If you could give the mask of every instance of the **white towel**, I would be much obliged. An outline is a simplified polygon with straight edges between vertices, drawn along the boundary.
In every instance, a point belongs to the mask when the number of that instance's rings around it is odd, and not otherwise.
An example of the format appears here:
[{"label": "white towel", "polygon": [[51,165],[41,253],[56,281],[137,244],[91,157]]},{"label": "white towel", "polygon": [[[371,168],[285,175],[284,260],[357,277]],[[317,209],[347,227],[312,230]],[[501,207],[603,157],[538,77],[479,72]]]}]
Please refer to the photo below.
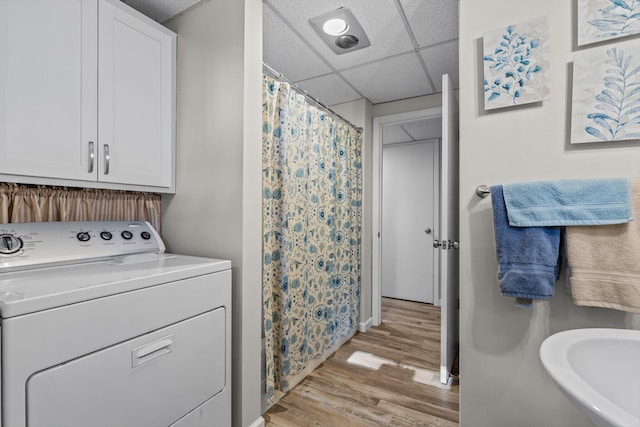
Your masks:
[{"label": "white towel", "polygon": [[[571,291],[575,304],[582,306],[602,307],[631,312],[640,313],[640,220],[636,220],[623,224],[595,226],[566,226],[567,259],[569,266]],[[640,214],[640,178],[631,181],[631,197],[634,214]]]}]

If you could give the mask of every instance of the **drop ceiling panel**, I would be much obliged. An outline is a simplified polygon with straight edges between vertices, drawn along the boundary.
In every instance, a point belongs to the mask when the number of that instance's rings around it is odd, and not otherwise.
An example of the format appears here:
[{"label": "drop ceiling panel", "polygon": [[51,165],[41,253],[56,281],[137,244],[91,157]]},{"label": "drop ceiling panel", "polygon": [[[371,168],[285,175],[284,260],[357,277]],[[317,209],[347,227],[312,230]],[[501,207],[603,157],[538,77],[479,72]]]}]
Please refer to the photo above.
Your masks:
[{"label": "drop ceiling panel", "polygon": [[437,43],[458,38],[458,0],[400,0],[401,3],[412,29],[418,43],[421,47],[431,45]]},{"label": "drop ceiling panel", "polygon": [[158,22],[163,22],[190,7],[203,0],[124,0],[123,2],[154,20]]},{"label": "drop ceiling panel", "polygon": [[403,128],[399,125],[383,125],[383,144],[391,144],[414,141],[413,140],[410,135],[405,132]]},{"label": "drop ceiling panel", "polygon": [[351,101],[362,98],[361,96],[345,83],[345,81],[335,74],[328,74],[328,75],[306,80],[298,83],[298,87],[306,91],[312,96],[317,99],[326,106],[328,106]]},{"label": "drop ceiling panel", "polygon": [[[375,5],[369,0],[265,0],[265,4],[275,7],[312,47],[324,57],[337,70],[379,59],[402,52],[412,51],[413,47],[409,36],[406,32],[399,12],[393,0],[376,0]],[[320,38],[308,22],[309,18],[320,15],[343,6],[349,8],[361,24],[370,40],[371,46],[360,50],[337,56]]]},{"label": "drop ceiling panel", "polygon": [[264,27],[270,29],[264,33],[263,42],[263,53],[264,61],[291,81],[303,80],[329,73],[332,71],[283,21],[266,5],[263,9],[263,17]]},{"label": "drop ceiling panel", "polygon": [[458,52],[458,41],[444,44],[426,49],[420,52],[423,58],[429,72],[436,86],[436,92],[442,92],[442,75],[448,73],[452,81],[454,88],[459,88]]},{"label": "drop ceiling panel", "polygon": [[426,140],[436,138],[440,138],[442,135],[442,122],[440,117],[435,118],[425,119],[401,124],[403,128],[415,141]]},{"label": "drop ceiling panel", "polygon": [[364,94],[373,104],[430,94],[432,91],[421,66],[415,54],[410,53],[343,71],[340,74],[347,80],[360,92]]}]

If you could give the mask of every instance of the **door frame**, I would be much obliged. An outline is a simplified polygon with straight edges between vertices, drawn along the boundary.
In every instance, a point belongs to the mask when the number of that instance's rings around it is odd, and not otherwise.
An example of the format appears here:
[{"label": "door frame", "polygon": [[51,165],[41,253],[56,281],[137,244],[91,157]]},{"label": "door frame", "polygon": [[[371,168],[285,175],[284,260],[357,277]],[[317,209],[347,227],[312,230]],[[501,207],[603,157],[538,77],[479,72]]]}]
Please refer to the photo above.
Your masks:
[{"label": "door frame", "polygon": [[[372,235],[373,239],[372,252],[372,324],[377,327],[381,322],[381,303],[382,285],[381,280],[382,264],[381,260],[382,252],[382,238],[381,234],[382,226],[382,140],[384,125],[397,124],[427,118],[436,118],[442,116],[442,106],[414,111],[383,116],[373,117],[373,159],[372,178],[373,184],[372,193]],[[440,306],[439,271],[439,262],[436,261],[434,271],[434,303]],[[439,176],[438,180],[434,180],[434,186],[438,185],[434,194],[439,196]],[[439,229],[439,218],[434,218],[434,230]],[[441,154],[438,143],[438,160]],[[435,256],[439,258],[439,250]]]}]

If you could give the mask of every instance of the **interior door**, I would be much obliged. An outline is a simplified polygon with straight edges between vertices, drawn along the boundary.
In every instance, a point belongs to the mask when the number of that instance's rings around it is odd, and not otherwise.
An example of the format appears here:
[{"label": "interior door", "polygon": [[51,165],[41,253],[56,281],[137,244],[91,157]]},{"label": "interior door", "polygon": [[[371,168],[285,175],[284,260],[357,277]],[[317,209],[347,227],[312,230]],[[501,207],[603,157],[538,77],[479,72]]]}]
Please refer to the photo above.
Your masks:
[{"label": "interior door", "polygon": [[458,296],[459,292],[458,251],[458,223],[459,219],[458,184],[458,147],[459,143],[458,124],[458,104],[449,75],[444,74],[442,78],[442,99],[443,105],[441,159],[441,216],[441,233],[440,282],[442,302],[441,321],[441,383],[446,384],[449,380],[451,371],[458,349]]},{"label": "interior door", "polygon": [[438,164],[435,151],[435,142],[391,144],[383,147],[383,197],[382,232],[385,237],[382,249],[382,296],[405,300],[434,303],[434,249],[432,243],[432,229],[434,225],[434,165]]}]

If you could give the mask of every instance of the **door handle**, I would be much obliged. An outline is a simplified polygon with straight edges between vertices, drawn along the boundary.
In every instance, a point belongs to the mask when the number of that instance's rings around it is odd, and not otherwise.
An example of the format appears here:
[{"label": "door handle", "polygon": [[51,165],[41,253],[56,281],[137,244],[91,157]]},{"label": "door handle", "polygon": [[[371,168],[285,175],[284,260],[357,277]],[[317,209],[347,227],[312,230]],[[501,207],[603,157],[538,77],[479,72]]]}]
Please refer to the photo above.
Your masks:
[{"label": "door handle", "polygon": [[440,248],[441,244],[442,243],[438,240],[434,240],[433,243],[433,247],[437,249],[438,248]]},{"label": "door handle", "polygon": [[432,230],[431,228],[427,228],[424,230],[426,235],[431,234]]}]

